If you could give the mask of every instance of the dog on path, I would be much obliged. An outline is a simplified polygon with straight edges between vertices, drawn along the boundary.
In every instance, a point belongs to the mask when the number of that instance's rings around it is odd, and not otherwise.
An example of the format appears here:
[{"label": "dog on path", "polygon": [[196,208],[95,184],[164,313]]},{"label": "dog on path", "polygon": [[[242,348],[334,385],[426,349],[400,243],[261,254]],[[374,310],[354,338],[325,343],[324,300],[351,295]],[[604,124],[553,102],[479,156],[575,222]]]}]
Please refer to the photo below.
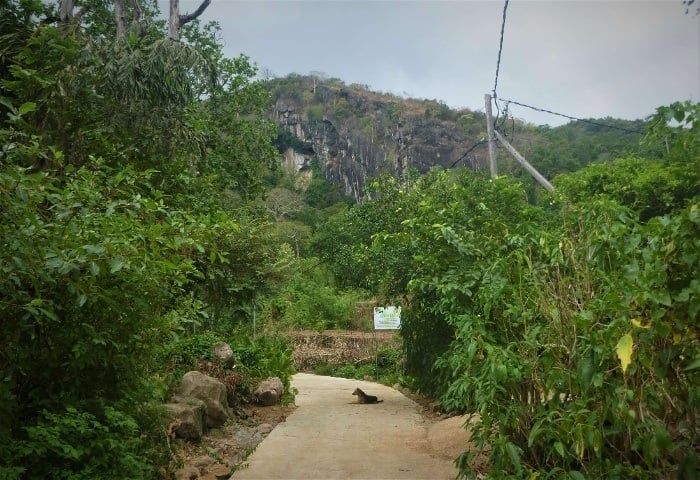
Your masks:
[{"label": "dog on path", "polygon": [[352,395],[356,395],[358,398],[357,404],[375,404],[384,401],[378,399],[377,396],[367,394],[359,388],[356,388],[352,394]]}]

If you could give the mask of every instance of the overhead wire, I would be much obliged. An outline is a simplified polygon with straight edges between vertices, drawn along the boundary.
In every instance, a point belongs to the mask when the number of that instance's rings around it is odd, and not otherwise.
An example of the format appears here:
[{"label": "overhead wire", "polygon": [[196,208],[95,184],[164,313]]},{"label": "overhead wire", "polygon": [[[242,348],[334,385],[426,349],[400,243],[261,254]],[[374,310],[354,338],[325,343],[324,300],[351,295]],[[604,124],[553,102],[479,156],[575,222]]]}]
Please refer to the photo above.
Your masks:
[{"label": "overhead wire", "polygon": [[555,112],[547,109],[536,107],[512,100],[504,99],[500,99],[500,101],[509,104],[517,105],[529,109],[558,116],[572,120],[590,124],[602,127],[621,131],[634,134],[644,134],[644,132],[639,130],[634,130],[626,128],[594,121],[592,120],[575,117],[573,116]]},{"label": "overhead wire", "polygon": [[493,94],[494,99],[497,98],[497,90],[501,59],[503,47],[504,33],[505,28],[507,11],[509,0],[505,0],[502,17],[502,22],[500,34],[499,49],[497,59],[497,63],[494,83]]},{"label": "overhead wire", "polygon": [[[497,112],[494,122],[494,130],[501,130],[507,124],[509,115],[512,120],[512,129],[511,134],[515,135],[515,118],[509,111],[509,105],[512,104],[537,111],[563,117],[572,120],[602,127],[621,131],[634,134],[643,134],[644,132],[616,126],[555,112],[551,110],[532,106],[516,101],[504,99],[499,99],[497,91],[504,40],[504,36],[509,0],[505,0],[503,9],[498,52],[493,91],[492,96]],[[450,168],[454,167],[476,148],[487,141],[483,139],[473,145],[452,164]],[[499,106],[499,101],[505,104],[502,120],[500,118],[501,114],[501,110]]]},{"label": "overhead wire", "polygon": [[453,168],[461,161],[470,153],[479,146],[484,144],[487,143],[487,139],[482,139],[477,142],[464,153],[455,161],[452,164],[449,168]]},{"label": "overhead wire", "polygon": [[497,91],[503,47],[505,27],[506,23],[509,0],[505,0],[503,10],[496,69],[493,89],[492,94],[497,112],[494,122],[494,128],[497,129],[502,126],[507,122],[508,112],[508,104],[512,104],[537,111],[563,117],[568,119],[582,122],[606,128],[614,129],[628,133],[643,134],[644,132],[639,131],[593,121],[555,112],[548,109],[540,108],[511,100],[500,100],[505,103],[504,116],[505,118],[499,122],[499,118],[501,115],[501,111],[498,101],[499,100]]},{"label": "overhead wire", "polygon": [[[504,34],[506,21],[507,11],[509,0],[505,0],[502,17],[502,22],[500,34],[499,48],[493,90],[493,98],[497,100],[497,90],[501,59],[503,47]],[[469,154],[479,146],[487,143],[486,138],[478,141],[474,144],[456,160],[452,164],[449,168],[453,168]],[[500,115],[500,110],[496,101],[497,116],[494,123],[497,123]],[[507,122],[507,117],[503,120]]]}]

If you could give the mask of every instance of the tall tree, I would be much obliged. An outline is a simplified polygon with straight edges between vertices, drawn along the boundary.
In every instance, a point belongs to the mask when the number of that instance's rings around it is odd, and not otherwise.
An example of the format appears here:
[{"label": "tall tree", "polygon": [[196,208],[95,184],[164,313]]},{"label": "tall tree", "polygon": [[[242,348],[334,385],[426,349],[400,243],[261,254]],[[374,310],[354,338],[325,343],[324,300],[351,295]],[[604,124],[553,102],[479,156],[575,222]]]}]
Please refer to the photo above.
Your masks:
[{"label": "tall tree", "polygon": [[204,0],[194,12],[190,14],[181,15],[179,12],[179,0],[170,0],[170,4],[169,27],[168,31],[169,37],[172,40],[178,41],[180,38],[180,30],[183,25],[194,20],[200,16],[210,4],[212,0]]}]

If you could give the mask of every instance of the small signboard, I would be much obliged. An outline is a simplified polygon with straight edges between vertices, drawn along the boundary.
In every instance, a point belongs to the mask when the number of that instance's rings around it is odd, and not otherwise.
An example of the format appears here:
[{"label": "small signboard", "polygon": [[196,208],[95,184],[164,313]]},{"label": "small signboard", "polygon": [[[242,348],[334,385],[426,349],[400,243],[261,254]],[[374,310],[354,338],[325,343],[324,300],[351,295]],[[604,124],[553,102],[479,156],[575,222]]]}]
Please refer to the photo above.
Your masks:
[{"label": "small signboard", "polygon": [[401,307],[389,306],[385,307],[374,307],[374,326],[375,330],[396,330],[400,329],[400,321]]}]

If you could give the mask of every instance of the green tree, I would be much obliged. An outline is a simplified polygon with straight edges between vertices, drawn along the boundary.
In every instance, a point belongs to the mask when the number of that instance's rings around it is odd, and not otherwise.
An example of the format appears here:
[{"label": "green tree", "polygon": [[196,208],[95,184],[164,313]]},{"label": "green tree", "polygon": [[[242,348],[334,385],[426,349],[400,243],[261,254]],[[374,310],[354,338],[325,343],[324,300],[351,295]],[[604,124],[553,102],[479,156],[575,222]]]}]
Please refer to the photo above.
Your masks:
[{"label": "green tree", "polygon": [[[639,202],[618,203],[624,185],[649,186],[644,169],[628,170],[619,183],[600,182],[611,187],[612,195],[578,194],[597,190],[584,182],[579,191],[575,183],[606,166],[596,165],[567,181],[570,188],[561,188],[564,202],[548,196],[545,208],[527,204],[521,186],[504,177],[487,181],[469,173],[434,173],[431,181],[422,180],[412,192],[402,230],[375,235],[374,249],[397,252],[403,263],[390,265],[389,274],[402,280],[395,287],[405,293],[401,332],[407,352],[407,367],[421,388],[439,396],[447,409],[480,413],[472,427],[472,440],[488,453],[492,478],[523,478],[546,475],[552,478],[643,478],[693,475],[696,468],[698,340],[694,332],[700,297],[697,280],[698,256],[698,194],[686,191],[684,200],[665,205],[662,212],[651,212],[648,195]],[[653,171],[675,185],[684,184],[688,172],[668,164]],[[463,475],[474,477],[467,452],[457,461]],[[606,168],[614,172],[643,161],[623,160]],[[649,209],[643,223],[633,209]],[[693,146],[679,151],[679,158],[689,158]],[[678,132],[681,141],[691,129]],[[676,425],[690,425],[686,431]]]},{"label": "green tree", "polygon": [[389,279],[384,276],[390,266],[402,262],[402,257],[395,252],[372,251],[375,234],[388,231],[393,232],[401,229],[401,222],[407,213],[404,207],[410,196],[410,192],[417,178],[417,173],[411,172],[402,181],[387,175],[370,181],[369,192],[377,198],[372,201],[356,205],[335,215],[317,229],[311,242],[311,251],[327,264],[336,277],[338,284],[342,287],[355,287],[377,293],[384,288]]},{"label": "green tree", "polygon": [[294,259],[290,250],[272,241],[268,222],[242,209],[244,199],[260,192],[264,167],[274,156],[269,127],[259,116],[269,97],[251,78],[255,71],[245,58],[226,60],[213,36],[217,30],[190,21],[181,31],[184,42],[169,42],[152,16],[144,16],[145,34],[116,37],[112,16],[98,6],[57,25],[46,16],[57,12],[33,2],[4,2],[0,21],[12,28],[3,31],[0,89],[0,213],[2,224],[0,335],[0,437],[0,475],[4,478],[151,478],[171,460],[155,405],[163,399],[166,386],[155,380],[156,352],[167,340],[200,328],[225,329],[245,320],[252,297],[283,277],[285,263]]}]

